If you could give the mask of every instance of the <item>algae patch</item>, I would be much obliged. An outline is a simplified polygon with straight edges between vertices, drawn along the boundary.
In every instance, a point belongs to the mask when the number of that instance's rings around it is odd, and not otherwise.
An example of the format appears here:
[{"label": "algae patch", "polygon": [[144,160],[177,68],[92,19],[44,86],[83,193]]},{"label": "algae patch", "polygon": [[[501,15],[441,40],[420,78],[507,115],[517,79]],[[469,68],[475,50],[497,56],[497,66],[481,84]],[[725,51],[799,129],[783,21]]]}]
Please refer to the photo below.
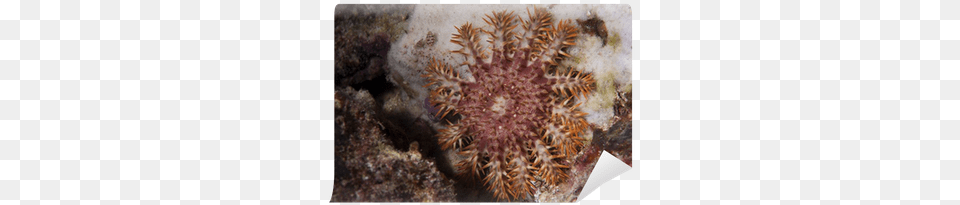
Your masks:
[{"label": "algae patch", "polygon": [[621,46],[620,43],[621,39],[619,33],[613,33],[613,35],[608,38],[608,40],[607,44],[613,46],[614,50],[618,50]]},{"label": "algae patch", "polygon": [[596,88],[595,97],[591,98],[586,104],[588,108],[595,110],[600,110],[604,109],[611,108],[617,96],[617,88],[616,81],[617,77],[614,72],[605,72],[603,73],[598,73],[596,76]]}]

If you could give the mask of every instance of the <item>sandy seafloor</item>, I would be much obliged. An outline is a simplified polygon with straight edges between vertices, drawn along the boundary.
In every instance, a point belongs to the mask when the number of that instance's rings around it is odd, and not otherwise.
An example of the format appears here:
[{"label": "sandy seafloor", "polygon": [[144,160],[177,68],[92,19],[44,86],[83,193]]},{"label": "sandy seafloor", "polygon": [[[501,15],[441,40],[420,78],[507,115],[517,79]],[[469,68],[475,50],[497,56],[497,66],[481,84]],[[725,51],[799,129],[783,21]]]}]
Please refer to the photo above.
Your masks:
[{"label": "sandy seafloor", "polygon": [[[394,144],[388,153],[406,153],[408,147],[417,147],[423,155],[423,161],[436,162],[434,173],[439,172],[446,178],[456,182],[457,201],[493,201],[482,185],[474,183],[469,187],[450,172],[450,166],[459,159],[453,152],[440,150],[436,145],[436,136],[417,136],[409,140],[395,138],[434,132],[443,127],[425,101],[429,91],[422,86],[426,83],[422,75],[430,59],[438,59],[449,65],[460,65],[463,61],[463,56],[449,52],[461,48],[450,41],[456,27],[468,22],[485,29],[489,28],[482,19],[493,11],[513,11],[521,19],[527,20],[527,11],[537,7],[546,8],[553,16],[554,21],[569,20],[576,24],[578,19],[585,20],[595,17],[603,21],[608,34],[605,41],[599,36],[580,32],[575,45],[566,50],[574,57],[561,61],[561,66],[570,66],[593,75],[597,81],[595,89],[583,103],[581,110],[588,113],[586,119],[594,128],[584,136],[590,141],[578,157],[575,166],[570,172],[570,182],[554,186],[542,186],[533,199],[519,199],[525,201],[557,202],[574,201],[590,173],[601,150],[607,150],[628,164],[632,158],[630,97],[632,93],[631,75],[632,27],[631,9],[628,5],[560,5],[338,5],[338,16],[362,16],[373,20],[363,22],[370,25],[356,26],[337,21],[336,26],[349,25],[353,28],[368,29],[362,32],[347,32],[352,36],[336,36],[337,41],[344,41],[347,51],[337,51],[337,95],[344,93],[369,92],[377,105],[370,108],[386,116],[380,118],[387,139]],[[424,124],[430,130],[422,132],[390,131],[390,124]],[[338,186],[366,186],[361,182],[336,179],[343,184],[335,184],[334,197],[337,202]],[[377,45],[377,35],[389,38],[389,46]],[[339,201],[380,201],[376,197],[353,200],[346,196]],[[397,113],[406,116],[403,120],[416,122],[390,122]],[[623,97],[626,96],[626,112],[614,109],[614,104],[624,105]],[[359,59],[359,63],[340,65],[346,58]],[[338,126],[338,138],[344,128],[339,124],[342,113],[337,111]],[[462,74],[470,76],[466,66],[458,66],[457,70]],[[377,88],[376,79],[382,79],[385,89]],[[396,126],[400,129],[420,129],[425,127],[410,127]],[[403,136],[389,136],[400,132]],[[337,166],[337,172],[345,170]],[[339,35],[343,28],[337,28]],[[339,50],[342,42],[337,42]],[[336,156],[339,161],[344,156]],[[341,177],[343,173],[337,173],[337,177]]]}]

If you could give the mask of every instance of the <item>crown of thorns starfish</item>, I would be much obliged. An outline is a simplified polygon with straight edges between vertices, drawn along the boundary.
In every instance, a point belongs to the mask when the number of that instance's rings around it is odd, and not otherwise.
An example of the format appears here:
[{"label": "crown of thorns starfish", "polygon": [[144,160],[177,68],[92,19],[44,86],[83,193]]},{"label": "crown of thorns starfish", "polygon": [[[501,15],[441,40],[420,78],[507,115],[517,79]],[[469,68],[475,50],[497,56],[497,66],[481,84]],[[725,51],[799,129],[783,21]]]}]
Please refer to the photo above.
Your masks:
[{"label": "crown of thorns starfish", "polygon": [[[527,8],[527,20],[521,19],[512,12],[501,11],[486,15],[483,20],[489,28],[479,28],[468,22],[458,27],[450,40],[462,48],[450,52],[462,55],[465,59],[461,66],[467,66],[473,80],[465,80],[457,71],[437,60],[431,60],[423,76],[429,80],[425,87],[432,87],[429,98],[431,104],[440,109],[435,115],[446,122],[445,128],[440,130],[438,136],[440,144],[444,150],[452,149],[466,159],[456,164],[460,174],[469,177],[482,177],[484,184],[499,199],[525,198],[535,193],[536,185],[544,183],[556,184],[568,178],[568,170],[574,158],[586,143],[582,136],[589,126],[584,117],[588,113],[580,112],[578,100],[585,100],[593,90],[595,81],[591,75],[570,67],[560,68],[559,63],[570,56],[565,49],[575,45],[578,28],[568,20],[554,22],[551,14],[542,8],[535,8],[532,12]],[[482,36],[487,36],[487,41],[481,42]]]}]

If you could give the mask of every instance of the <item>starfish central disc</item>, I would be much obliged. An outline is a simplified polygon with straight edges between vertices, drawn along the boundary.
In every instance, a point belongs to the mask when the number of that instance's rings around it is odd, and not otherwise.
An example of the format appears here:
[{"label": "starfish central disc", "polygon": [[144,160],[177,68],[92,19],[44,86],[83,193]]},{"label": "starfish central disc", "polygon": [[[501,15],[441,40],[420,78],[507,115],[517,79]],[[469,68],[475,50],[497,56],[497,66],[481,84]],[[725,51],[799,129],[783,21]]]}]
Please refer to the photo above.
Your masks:
[{"label": "starfish central disc", "polygon": [[491,111],[501,116],[503,116],[506,112],[506,110],[508,106],[508,100],[501,96],[500,97],[496,97],[492,102],[492,106],[490,108]]}]

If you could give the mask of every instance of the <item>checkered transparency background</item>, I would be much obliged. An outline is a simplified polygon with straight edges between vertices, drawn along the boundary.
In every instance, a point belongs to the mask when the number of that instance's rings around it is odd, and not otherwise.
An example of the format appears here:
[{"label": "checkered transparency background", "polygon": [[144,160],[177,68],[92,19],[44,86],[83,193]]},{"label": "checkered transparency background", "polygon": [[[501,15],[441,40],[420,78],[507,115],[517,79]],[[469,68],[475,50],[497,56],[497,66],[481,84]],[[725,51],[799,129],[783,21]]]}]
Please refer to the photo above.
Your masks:
[{"label": "checkered transparency background", "polygon": [[[180,0],[41,0],[19,1],[1,0],[0,5],[0,204],[320,204],[328,202],[333,184],[333,2],[323,1]],[[960,16],[958,0],[822,0],[672,0],[668,1],[629,1],[633,9],[634,168],[600,187],[582,204],[841,204],[960,203]],[[381,3],[422,3],[385,0]],[[460,3],[500,3],[464,1]]]}]

